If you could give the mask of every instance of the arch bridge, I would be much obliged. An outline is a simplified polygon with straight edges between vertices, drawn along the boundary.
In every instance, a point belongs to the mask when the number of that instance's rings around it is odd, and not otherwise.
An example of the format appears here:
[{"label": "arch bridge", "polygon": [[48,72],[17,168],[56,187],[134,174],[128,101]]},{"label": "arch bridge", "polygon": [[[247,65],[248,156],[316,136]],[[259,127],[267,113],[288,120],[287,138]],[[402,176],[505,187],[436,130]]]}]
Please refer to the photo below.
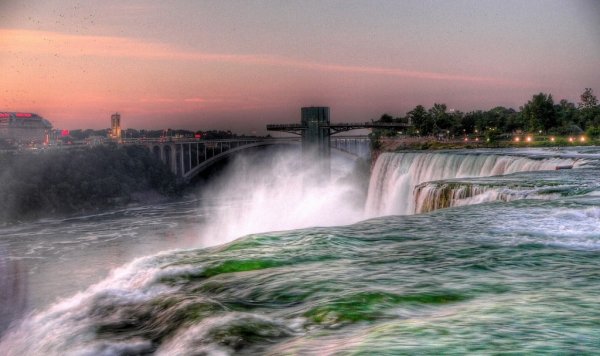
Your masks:
[{"label": "arch bridge", "polygon": [[320,171],[328,177],[330,170],[330,156],[332,148],[357,157],[361,156],[368,157],[370,153],[369,140],[367,136],[331,136],[356,129],[375,129],[396,130],[410,127],[410,124],[400,123],[365,122],[361,123],[342,123],[334,124],[330,122],[330,112],[329,107],[302,107],[301,112],[301,120],[299,124],[273,124],[267,125],[267,130],[285,132],[300,137],[280,138],[243,138],[216,140],[205,140],[186,138],[166,141],[158,140],[144,143],[153,153],[157,159],[161,160],[170,168],[172,172],[185,181],[189,180],[213,164],[239,151],[259,146],[301,144],[304,162],[317,162],[321,166]]},{"label": "arch bridge", "polygon": [[[156,158],[162,161],[178,177],[184,181],[188,181],[212,165],[224,159],[241,151],[258,147],[277,145],[301,145],[301,139],[296,137],[288,138],[242,138],[207,140],[190,138],[166,139],[136,139],[124,140],[123,144],[136,144],[146,146]],[[365,136],[340,136],[330,141],[332,148],[351,158],[368,157],[370,153],[369,138]]]}]

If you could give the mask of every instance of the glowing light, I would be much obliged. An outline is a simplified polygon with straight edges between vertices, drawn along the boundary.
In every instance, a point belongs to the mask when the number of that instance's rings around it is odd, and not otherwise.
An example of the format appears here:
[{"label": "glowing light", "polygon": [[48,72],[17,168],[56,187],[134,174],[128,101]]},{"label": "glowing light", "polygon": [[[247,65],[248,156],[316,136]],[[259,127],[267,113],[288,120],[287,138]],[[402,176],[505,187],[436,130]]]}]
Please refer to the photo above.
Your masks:
[{"label": "glowing light", "polygon": [[475,141],[479,141],[479,138],[475,138]]},{"label": "glowing light", "polygon": [[62,130],[61,132],[61,136],[64,137],[68,136],[70,135],[70,131],[68,130]]},{"label": "glowing light", "polygon": [[527,138],[526,136],[526,141],[529,142],[533,141],[532,140],[532,139],[529,135]]},{"label": "glowing light", "polygon": [[580,139],[581,142],[585,142],[585,137],[583,136],[581,136]]},{"label": "glowing light", "polygon": [[573,142],[574,141],[573,137],[569,137],[569,142]]},{"label": "glowing light", "polygon": [[520,140],[520,138],[519,137],[515,137],[514,141],[515,139],[515,142],[519,142]]},{"label": "glowing light", "polygon": [[464,139],[465,142],[468,142],[468,138],[466,136]]},{"label": "glowing light", "polygon": [[555,137],[551,137],[550,140],[552,142],[556,141],[555,140]]}]

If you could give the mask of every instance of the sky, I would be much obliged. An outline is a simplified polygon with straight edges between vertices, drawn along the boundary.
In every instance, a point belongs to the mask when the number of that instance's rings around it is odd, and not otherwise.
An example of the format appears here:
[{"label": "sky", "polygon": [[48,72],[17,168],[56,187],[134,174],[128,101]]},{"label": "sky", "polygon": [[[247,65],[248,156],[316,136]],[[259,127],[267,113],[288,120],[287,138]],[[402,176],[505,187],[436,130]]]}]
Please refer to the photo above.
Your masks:
[{"label": "sky", "polygon": [[467,111],[504,106],[517,109],[538,92],[551,93],[556,101],[563,98],[576,103],[584,89],[591,86],[600,95],[600,0],[529,0],[413,1],[355,0],[282,1],[222,0],[208,1],[186,0],[105,0],[101,1],[47,0],[0,0],[0,111],[36,112],[61,129],[110,127],[110,114],[120,111],[124,128],[183,128],[197,130],[223,129],[241,133],[264,132],[267,123],[297,123],[301,106],[330,106],[332,122],[365,122],[387,113],[398,117],[420,104],[430,108],[434,103],[445,103],[451,109]]}]

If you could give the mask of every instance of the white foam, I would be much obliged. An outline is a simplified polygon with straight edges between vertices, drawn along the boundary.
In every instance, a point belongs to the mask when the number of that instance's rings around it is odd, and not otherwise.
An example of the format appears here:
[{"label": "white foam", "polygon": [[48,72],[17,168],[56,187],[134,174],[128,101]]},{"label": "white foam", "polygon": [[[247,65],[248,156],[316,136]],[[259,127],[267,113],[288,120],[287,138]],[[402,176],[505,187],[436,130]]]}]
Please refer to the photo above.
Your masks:
[{"label": "white foam", "polygon": [[[415,188],[423,183],[447,179],[497,176],[518,172],[548,170],[554,170],[558,166],[583,164],[583,161],[575,161],[570,158],[557,158],[533,159],[525,157],[487,154],[422,153],[385,153],[380,156],[374,166],[366,206],[368,216],[373,217],[384,215],[405,215],[417,213],[424,202],[416,199]],[[421,194],[420,199],[427,199],[427,194]]]},{"label": "white foam", "polygon": [[199,267],[181,266],[164,266],[163,258],[170,254],[164,253],[155,256],[139,258],[124,266],[113,270],[106,279],[71,297],[58,302],[42,312],[33,312],[16,327],[6,333],[0,341],[0,355],[36,355],[40,354],[53,355],[61,355],[67,353],[75,353],[90,354],[101,353],[105,350],[114,350],[114,345],[110,347],[94,341],[93,309],[99,305],[111,306],[148,301],[161,295],[171,294],[176,288],[155,283],[161,278],[188,273],[195,273],[199,272]]},{"label": "white foam", "polygon": [[501,225],[493,224],[492,230],[508,243],[522,243],[531,242],[570,248],[590,250],[600,250],[600,207],[588,207],[590,208],[570,209],[561,208],[553,210],[531,209],[514,218],[507,216],[503,220],[510,221],[510,223],[503,222]]}]

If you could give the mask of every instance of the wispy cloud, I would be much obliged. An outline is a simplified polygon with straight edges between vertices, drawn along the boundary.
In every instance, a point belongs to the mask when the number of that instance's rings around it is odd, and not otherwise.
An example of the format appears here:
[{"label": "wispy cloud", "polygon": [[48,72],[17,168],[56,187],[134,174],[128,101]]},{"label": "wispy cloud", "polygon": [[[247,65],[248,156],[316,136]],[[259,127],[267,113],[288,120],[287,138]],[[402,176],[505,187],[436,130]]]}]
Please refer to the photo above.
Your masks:
[{"label": "wispy cloud", "polygon": [[266,66],[285,67],[315,71],[388,76],[438,81],[454,81],[484,83],[513,87],[529,87],[529,83],[498,78],[455,73],[444,73],[425,71],[406,70],[401,68],[346,65],[299,60],[287,57],[272,55],[258,55],[207,53],[182,50],[167,44],[145,41],[132,38],[120,37],[76,35],[51,32],[8,29],[0,29],[0,51],[7,53],[24,53],[43,54],[61,56],[84,56],[117,57],[140,59],[180,61],[219,62]]},{"label": "wispy cloud", "polygon": [[184,99],[184,102],[191,103],[203,103],[207,102],[207,100],[202,98],[188,98]]}]

